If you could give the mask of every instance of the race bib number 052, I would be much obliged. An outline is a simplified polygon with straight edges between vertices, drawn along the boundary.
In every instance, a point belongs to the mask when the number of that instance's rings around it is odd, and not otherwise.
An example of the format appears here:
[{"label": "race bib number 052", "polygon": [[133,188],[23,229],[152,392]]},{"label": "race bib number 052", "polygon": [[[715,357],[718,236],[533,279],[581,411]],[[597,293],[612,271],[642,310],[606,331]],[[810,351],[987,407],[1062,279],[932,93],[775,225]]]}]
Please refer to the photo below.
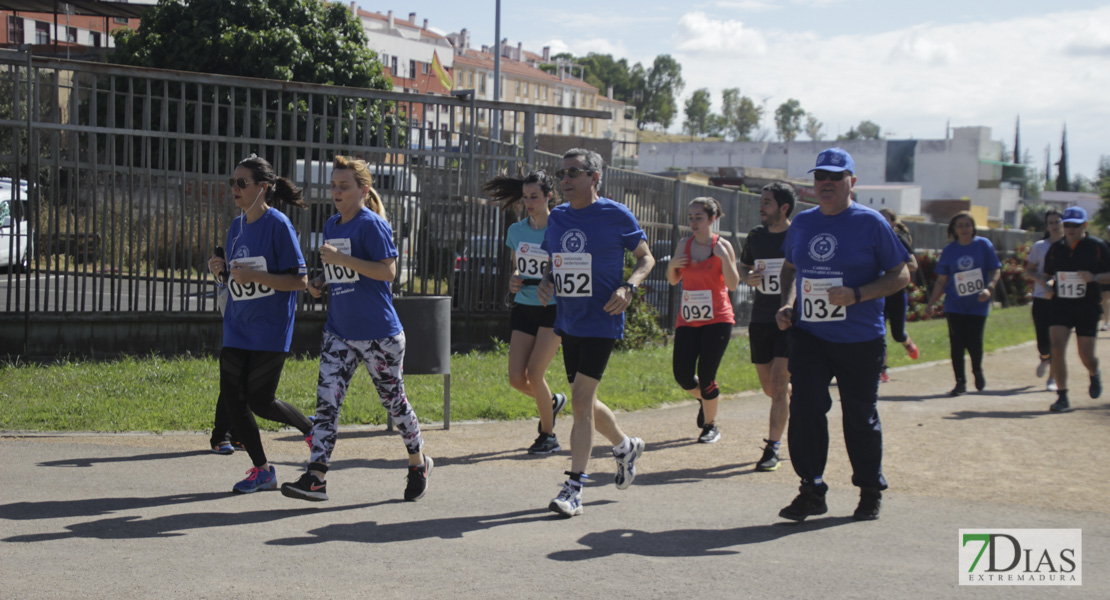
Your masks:
[{"label": "race bib number 052", "polygon": [[[230,296],[235,301],[253,300],[273,295],[275,290],[264,285],[253,283],[241,284],[230,278],[227,284]],[[247,257],[231,260],[232,265],[260,271],[267,271],[267,262],[265,257]]]},{"label": "race bib number 052", "polygon": [[588,253],[553,253],[552,258],[552,264],[555,282],[556,294],[561,297],[589,297],[593,296],[592,285],[592,256]]},{"label": "race bib number 052", "polygon": [[833,287],[838,287],[842,285],[842,278],[827,278],[817,279],[803,278],[801,287],[802,293],[802,311],[801,320],[811,322],[830,322],[846,320],[846,307],[834,305],[829,301],[828,290]]},{"label": "race bib number 052", "polygon": [[[334,264],[324,264],[325,279],[328,284],[352,283],[357,282],[359,278],[359,274],[352,269]],[[349,238],[335,239],[325,240],[326,243],[335,247],[338,252],[345,255],[351,255],[351,242]]]}]

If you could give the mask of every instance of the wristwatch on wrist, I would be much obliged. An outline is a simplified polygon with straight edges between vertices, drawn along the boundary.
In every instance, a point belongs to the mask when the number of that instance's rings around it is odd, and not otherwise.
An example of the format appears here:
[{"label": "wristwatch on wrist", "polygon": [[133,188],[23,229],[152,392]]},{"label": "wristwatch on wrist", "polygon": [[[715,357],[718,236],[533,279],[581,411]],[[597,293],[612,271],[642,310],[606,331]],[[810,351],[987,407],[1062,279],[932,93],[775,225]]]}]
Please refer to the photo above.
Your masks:
[{"label": "wristwatch on wrist", "polygon": [[638,285],[627,281],[622,283],[620,287],[626,288],[634,295],[637,290]]}]

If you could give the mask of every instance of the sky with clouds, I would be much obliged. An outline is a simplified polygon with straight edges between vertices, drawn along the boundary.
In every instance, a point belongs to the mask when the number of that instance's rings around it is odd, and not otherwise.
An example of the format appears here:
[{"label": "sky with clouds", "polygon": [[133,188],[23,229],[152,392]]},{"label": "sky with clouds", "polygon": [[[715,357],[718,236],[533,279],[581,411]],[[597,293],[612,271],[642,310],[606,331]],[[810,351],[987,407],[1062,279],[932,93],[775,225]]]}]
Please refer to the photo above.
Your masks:
[{"label": "sky with clouds", "polygon": [[[1062,127],[1068,126],[1069,173],[1095,176],[1100,155],[1110,155],[1110,2],[1071,0],[932,0],[924,4],[889,0],[611,0],[595,3],[542,3],[501,0],[501,36],[537,53],[545,46],[579,55],[594,51],[649,65],[658,54],[672,54],[683,67],[683,99],[699,87],[711,90],[715,110],[719,108],[721,89],[736,87],[768,109],[763,126],[773,130],[773,109],[791,97],[823,123],[827,140],[865,119],[877,122],[892,139],[943,139],[947,126],[990,126],[994,137],[1012,149],[1016,117],[1021,117],[1021,144],[1039,169],[1044,169],[1046,146],[1054,163],[1059,158]],[[385,7],[360,0],[362,7],[403,16],[413,11],[439,32],[469,29],[473,47],[494,43],[495,0],[459,2],[440,0],[409,0],[403,5]]]}]

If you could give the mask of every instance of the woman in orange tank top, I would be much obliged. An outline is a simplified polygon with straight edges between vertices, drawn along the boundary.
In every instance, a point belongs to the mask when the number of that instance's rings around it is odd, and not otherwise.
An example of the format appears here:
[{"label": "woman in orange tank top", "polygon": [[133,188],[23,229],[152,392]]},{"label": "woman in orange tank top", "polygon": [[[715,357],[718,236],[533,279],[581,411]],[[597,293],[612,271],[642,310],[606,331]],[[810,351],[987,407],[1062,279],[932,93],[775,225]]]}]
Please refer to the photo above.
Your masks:
[{"label": "woman in orange tank top", "polygon": [[700,402],[697,424],[702,430],[698,438],[699,443],[715,443],[721,435],[715,423],[719,392],[715,377],[728,344],[735,321],[729,290],[735,290],[740,280],[735,251],[729,242],[712,233],[712,223],[723,215],[719,204],[713,198],[701,197],[690,202],[687,216],[692,235],[680,241],[667,268],[667,277],[672,286],[683,282],[680,309],[676,322],[673,358],[673,373],[678,384]]}]

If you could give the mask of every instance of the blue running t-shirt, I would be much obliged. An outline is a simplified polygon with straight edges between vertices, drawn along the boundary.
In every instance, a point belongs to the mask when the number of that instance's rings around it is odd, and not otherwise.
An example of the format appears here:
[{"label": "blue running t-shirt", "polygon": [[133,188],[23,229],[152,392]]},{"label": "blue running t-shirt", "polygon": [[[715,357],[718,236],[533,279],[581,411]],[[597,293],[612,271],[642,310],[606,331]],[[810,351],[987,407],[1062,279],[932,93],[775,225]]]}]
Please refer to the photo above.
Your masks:
[{"label": "blue running t-shirt", "polygon": [[988,316],[991,301],[978,302],[979,292],[984,289],[989,282],[989,272],[1000,268],[1001,264],[993,245],[987,238],[975,236],[967,246],[954,242],[949,243],[943,250],[935,268],[936,275],[945,275],[949,277],[945,289],[944,309],[946,313]]},{"label": "blue running t-shirt", "polygon": [[[402,328],[392,302],[391,282],[376,280],[354,272],[354,270],[333,269],[343,281],[329,283],[329,306],[325,329],[344,340],[361,341],[383,339],[400,333]],[[340,223],[341,215],[335,214],[324,225],[324,241],[347,240],[351,256],[368,261],[378,261],[399,256],[393,241],[393,234],[390,224],[374,211],[365,207],[347,223]]]},{"label": "blue running t-shirt", "polygon": [[542,248],[551,254],[551,267],[556,277],[558,302],[555,329],[557,333],[581,337],[623,339],[624,314],[610,315],[602,309],[623,281],[624,251],[635,249],[646,236],[635,217],[626,206],[605,197],[581,209],[574,209],[567,203],[555,207],[550,214]]},{"label": "blue running t-shirt", "polygon": [[[229,279],[229,296],[224,315],[224,347],[263,351],[288,351],[291,341],[296,305],[296,292],[281,292],[256,284],[241,285]],[[295,272],[299,275],[306,275],[306,267],[294,230],[288,217],[272,207],[253,223],[247,223],[243,214],[232,221],[227,237],[227,259],[229,263],[240,261],[276,274]]]}]

